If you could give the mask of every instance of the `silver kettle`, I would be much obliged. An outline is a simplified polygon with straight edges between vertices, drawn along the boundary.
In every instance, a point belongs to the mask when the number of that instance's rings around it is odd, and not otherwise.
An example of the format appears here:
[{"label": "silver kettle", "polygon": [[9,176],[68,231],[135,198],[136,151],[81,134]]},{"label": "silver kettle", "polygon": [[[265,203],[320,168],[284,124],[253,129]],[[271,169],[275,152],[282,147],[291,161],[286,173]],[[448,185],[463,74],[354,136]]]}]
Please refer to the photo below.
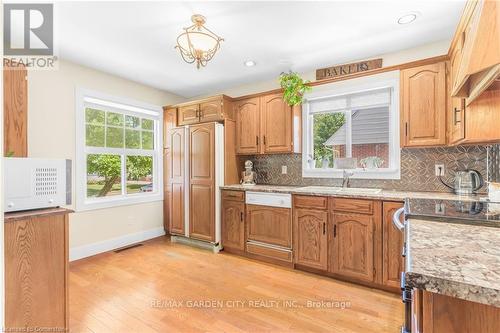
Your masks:
[{"label": "silver kettle", "polygon": [[466,170],[455,171],[454,182],[454,186],[450,186],[443,181],[440,176],[439,178],[444,185],[451,189],[457,194],[466,195],[470,195],[479,189],[484,185],[483,179],[480,173],[475,170],[468,169]]}]

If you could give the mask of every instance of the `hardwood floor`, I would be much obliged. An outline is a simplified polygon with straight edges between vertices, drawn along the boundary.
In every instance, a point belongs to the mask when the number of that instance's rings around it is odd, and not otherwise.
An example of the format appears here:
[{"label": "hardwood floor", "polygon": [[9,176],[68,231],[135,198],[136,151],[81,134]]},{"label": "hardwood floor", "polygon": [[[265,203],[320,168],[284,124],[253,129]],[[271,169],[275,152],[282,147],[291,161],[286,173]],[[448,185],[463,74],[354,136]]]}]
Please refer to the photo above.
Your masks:
[{"label": "hardwood floor", "polygon": [[[162,237],[148,242],[141,246],[117,253],[112,252],[70,263],[70,332],[278,332],[398,332],[403,319],[403,308],[399,296],[307,273],[271,265],[224,253],[218,254],[170,242],[168,238]],[[332,302],[323,306],[308,307],[308,300],[319,306],[323,302]]]}]

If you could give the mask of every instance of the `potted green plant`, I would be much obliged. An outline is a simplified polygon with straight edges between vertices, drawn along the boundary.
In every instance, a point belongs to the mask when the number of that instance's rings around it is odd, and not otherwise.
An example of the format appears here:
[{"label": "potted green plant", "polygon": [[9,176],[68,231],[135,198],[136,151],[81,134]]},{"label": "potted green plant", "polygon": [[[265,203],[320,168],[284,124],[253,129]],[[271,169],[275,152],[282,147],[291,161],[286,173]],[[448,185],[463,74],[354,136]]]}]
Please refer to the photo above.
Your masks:
[{"label": "potted green plant", "polygon": [[288,105],[293,106],[297,105],[302,103],[304,93],[312,90],[312,88],[307,84],[311,81],[305,81],[300,77],[298,73],[291,71],[287,73],[281,73],[279,77],[279,81],[281,86],[283,90],[283,98]]}]

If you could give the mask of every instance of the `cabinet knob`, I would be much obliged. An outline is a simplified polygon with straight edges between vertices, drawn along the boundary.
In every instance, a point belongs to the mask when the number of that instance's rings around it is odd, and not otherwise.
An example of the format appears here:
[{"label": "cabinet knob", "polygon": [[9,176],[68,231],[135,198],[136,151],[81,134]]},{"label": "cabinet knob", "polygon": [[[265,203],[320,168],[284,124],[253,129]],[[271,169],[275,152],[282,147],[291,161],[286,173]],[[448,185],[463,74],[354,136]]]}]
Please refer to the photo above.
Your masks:
[{"label": "cabinet knob", "polygon": [[8,208],[13,208],[15,206],[13,202],[10,202],[7,204]]}]

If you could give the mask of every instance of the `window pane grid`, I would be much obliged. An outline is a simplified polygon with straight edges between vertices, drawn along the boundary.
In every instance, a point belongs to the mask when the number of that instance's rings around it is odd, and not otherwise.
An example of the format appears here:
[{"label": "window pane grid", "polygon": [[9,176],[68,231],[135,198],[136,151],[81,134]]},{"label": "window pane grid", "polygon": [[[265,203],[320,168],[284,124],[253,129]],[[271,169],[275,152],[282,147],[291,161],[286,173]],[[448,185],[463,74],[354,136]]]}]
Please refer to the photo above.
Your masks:
[{"label": "window pane grid", "polygon": [[156,188],[153,177],[157,163],[157,153],[155,149],[157,142],[155,133],[158,129],[157,120],[121,113],[116,110],[111,111],[87,106],[83,109],[85,113],[84,127],[85,143],[84,147],[87,179],[86,184],[86,198],[94,200],[105,197],[116,198],[143,195],[147,195],[147,192],[155,192]]},{"label": "window pane grid", "polygon": [[356,158],[356,168],[370,169],[388,168],[390,163],[389,148],[389,117],[391,94],[390,88],[372,90],[365,93],[361,92],[349,95],[323,98],[307,102],[308,126],[309,137],[306,141],[309,150],[308,154],[313,157],[313,163],[309,163],[308,168],[332,168],[334,159],[341,157]]}]

